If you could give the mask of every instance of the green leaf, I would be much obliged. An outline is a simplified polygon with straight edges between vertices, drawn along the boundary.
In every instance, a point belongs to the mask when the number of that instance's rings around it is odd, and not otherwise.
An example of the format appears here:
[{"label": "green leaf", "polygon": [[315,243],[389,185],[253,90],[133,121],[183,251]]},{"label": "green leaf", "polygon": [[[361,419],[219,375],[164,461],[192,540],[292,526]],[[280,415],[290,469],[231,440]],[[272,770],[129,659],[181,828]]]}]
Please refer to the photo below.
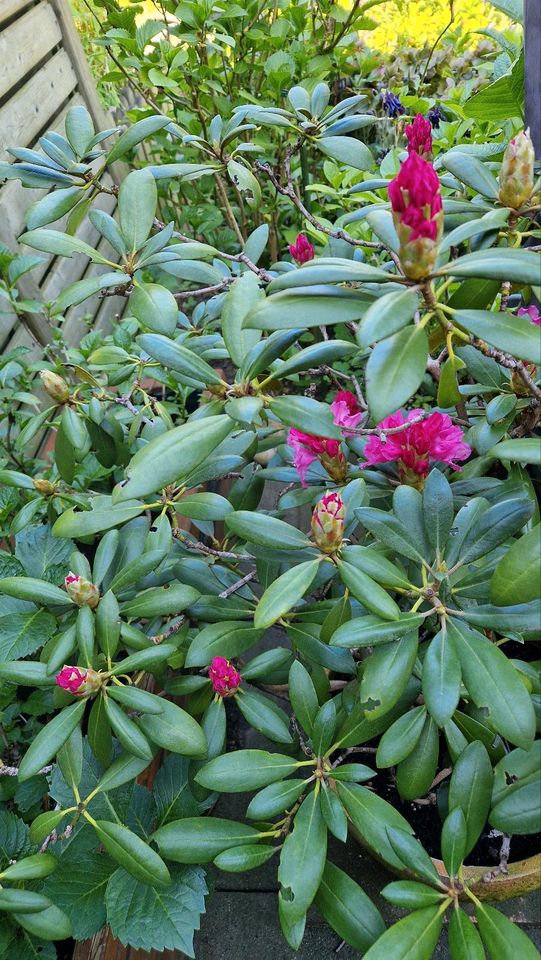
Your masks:
[{"label": "green leaf", "polygon": [[115,488],[113,497],[115,504],[124,502],[134,497],[144,497],[174,482],[179,483],[198,467],[235,428],[234,423],[226,416],[217,415],[188,422],[154,438],[137,452],[126,469],[127,481],[122,485]]},{"label": "green leaf", "polygon": [[541,446],[536,438],[522,438],[520,439],[508,439],[500,442],[488,451],[488,456],[493,457],[497,459],[508,460],[519,463],[534,464],[541,466]]},{"label": "green leaf", "polygon": [[331,644],[339,647],[358,648],[389,642],[397,639],[417,629],[424,622],[424,615],[407,613],[401,615],[399,619],[394,621],[384,621],[374,616],[365,616],[346,622],[334,633],[331,639]]},{"label": "green leaf", "polygon": [[164,558],[164,550],[160,549],[147,551],[129,562],[114,576],[110,583],[110,589],[115,595],[123,593],[127,588],[137,583],[149,573],[156,570],[160,563]]},{"label": "green leaf", "polygon": [[228,514],[225,520],[226,525],[235,535],[248,542],[277,549],[303,549],[313,546],[310,540],[297,528],[279,519],[264,514],[247,511],[237,511]]},{"label": "green leaf", "polygon": [[146,738],[135,723],[129,718],[121,707],[107,697],[105,697],[105,712],[110,725],[117,738],[126,751],[139,758],[145,759],[149,762],[152,760],[153,752]]},{"label": "green leaf", "polygon": [[98,781],[99,791],[104,792],[113,790],[132,780],[135,780],[139,775],[148,765],[147,759],[143,760],[127,753],[122,753],[112,762],[106,771]]},{"label": "green leaf", "polygon": [[449,635],[446,629],[442,629],[431,641],[423,662],[422,685],[424,700],[430,714],[439,727],[443,727],[455,712],[460,696],[461,670],[460,663],[453,640]]},{"label": "green leaf", "polygon": [[513,743],[525,749],[529,748],[535,734],[535,718],[531,699],[516,670],[502,651],[483,635],[453,617],[449,622],[448,630],[454,641],[461,664],[463,680],[474,702],[479,709],[486,708],[486,719],[488,724]]},{"label": "green leaf", "polygon": [[14,660],[25,657],[33,653],[52,637],[56,629],[56,619],[50,614],[42,610],[37,610],[27,613],[13,613],[0,617],[0,660]]},{"label": "green leaf", "polygon": [[[524,59],[522,55],[512,67],[495,81],[482,89],[465,103],[463,109],[466,116],[473,117],[482,122],[493,121],[500,122],[506,119],[522,118],[524,114]],[[500,9],[512,3],[515,10],[518,0],[489,0]]]},{"label": "green leaf", "polygon": [[292,808],[299,797],[306,790],[307,780],[292,779],[271,784],[260,791],[253,797],[246,811],[246,815],[249,819],[258,820],[268,820],[288,809]]},{"label": "green leaf", "polygon": [[199,667],[209,665],[215,656],[236,657],[255,644],[262,637],[262,631],[253,628],[242,621],[229,621],[209,624],[195,636],[187,653],[185,663],[186,667]]},{"label": "green leaf", "polygon": [[[192,351],[183,345],[161,335],[172,330],[140,335],[137,339],[137,342],[145,352],[162,364],[166,370],[170,369],[179,375],[179,379],[186,378],[190,384],[195,380],[204,385],[222,385],[223,381],[219,374],[205,361]],[[176,317],[179,313],[175,302]]]},{"label": "green leaf", "polygon": [[449,810],[453,811],[457,807],[461,809],[464,815],[467,831],[467,840],[462,856],[465,857],[474,847],[485,825],[490,806],[493,778],[492,767],[486,749],[480,741],[473,741],[464,750],[455,762],[449,788]]},{"label": "green leaf", "polygon": [[50,810],[38,815],[31,825],[29,834],[31,842],[35,844],[40,844],[58,825],[62,821],[66,815],[63,810]]},{"label": "green leaf", "polygon": [[[417,390],[424,376],[428,354],[428,342],[425,330],[419,325],[406,328],[379,342],[373,350],[368,361],[365,374],[367,399],[371,414],[375,422],[379,422],[402,406]],[[385,384],[384,391],[381,384]]]},{"label": "green leaf", "polygon": [[342,548],[341,555],[343,559],[365,573],[378,583],[389,589],[410,589],[411,585],[408,579],[398,566],[390,561],[385,555],[372,547],[354,545]]},{"label": "green leaf", "polygon": [[164,699],[163,710],[159,716],[146,714],[138,720],[139,725],[147,737],[157,745],[172,752],[193,757],[200,757],[205,755],[207,750],[206,738],[200,726],[192,716],[177,705]]},{"label": "green leaf", "polygon": [[19,237],[19,241],[35,249],[60,256],[70,257],[80,253],[90,258],[92,262],[114,266],[111,262],[103,257],[92,247],[77,237],[52,229],[39,228],[23,234]]},{"label": "green leaf", "polygon": [[384,589],[369,576],[357,567],[338,558],[336,562],[341,580],[355,598],[376,615],[390,621],[397,621],[400,617],[400,608]]},{"label": "green leaf", "polygon": [[113,505],[109,496],[99,496],[90,501],[91,509],[82,511],[77,507],[72,507],[65,512],[55,521],[52,532],[55,537],[68,537],[83,538],[128,522],[142,513],[145,509],[145,504],[135,500],[119,505]]},{"label": "green leaf", "polygon": [[21,859],[7,867],[0,874],[2,881],[6,880],[10,882],[39,879],[46,877],[56,869],[57,865],[57,861],[55,857],[47,853],[38,853]]},{"label": "green leaf", "polygon": [[144,283],[140,280],[129,298],[127,310],[134,315],[141,325],[157,334],[172,335],[176,329],[178,318],[178,306],[172,293],[165,287],[155,283]]},{"label": "green leaf", "polygon": [[460,152],[460,146],[446,153],[442,159],[445,166],[454,176],[480,194],[493,200],[498,198],[499,189],[497,180],[486,166],[476,157]]},{"label": "green leaf", "polygon": [[520,928],[495,908],[485,904],[477,903],[476,908],[476,915],[480,934],[484,944],[491,956],[499,960],[514,960],[518,957],[522,960],[538,960],[539,952],[532,942]]},{"label": "green leaf", "polygon": [[442,557],[453,523],[454,516],[453,495],[450,485],[443,473],[435,467],[427,478],[423,491],[423,511],[424,523],[431,545],[435,548],[437,556]]},{"label": "green leaf", "polygon": [[387,960],[391,957],[395,960],[430,960],[439,939],[443,921],[443,910],[435,905],[419,909],[400,920],[388,929],[383,934],[364,956],[364,960]]},{"label": "green leaf", "polygon": [[492,807],[489,817],[490,824],[499,830],[516,835],[538,833],[541,829],[541,806],[539,793],[538,774],[536,769],[536,781],[516,785],[512,791]]},{"label": "green leaf", "polygon": [[[345,323],[360,319],[364,314],[368,301],[357,292],[322,284],[291,291],[287,290],[268,296],[252,309],[244,323],[244,327],[250,329],[280,331],[314,327],[332,323]],[[295,271],[296,275],[301,271]]]},{"label": "green leaf", "polygon": [[31,577],[7,577],[0,580],[0,594],[49,606],[73,606],[73,603],[67,593],[49,582]]},{"label": "green leaf", "polygon": [[0,662],[0,677],[9,682],[22,684],[26,686],[49,686],[55,683],[55,679],[48,673],[47,664],[35,661],[23,660],[22,661]]},{"label": "green leaf", "polygon": [[405,819],[394,807],[367,788],[357,784],[338,782],[337,787],[338,794],[354,827],[362,841],[366,845],[387,863],[392,868],[400,871],[404,870],[402,861],[396,854],[389,840],[386,828],[391,827],[413,834],[412,829]]},{"label": "green leaf", "polygon": [[317,693],[308,671],[299,660],[294,660],[289,672],[288,685],[289,698],[295,715],[304,730],[310,735],[319,709],[319,705]]},{"label": "green leaf", "polygon": [[281,852],[278,873],[280,907],[289,924],[299,921],[304,915],[313,901],[319,887],[325,864],[327,844],[327,830],[322,816],[318,794],[313,791],[303,802],[295,816],[292,830],[285,839]]},{"label": "green leaf", "polygon": [[385,511],[370,507],[355,508],[355,514],[360,523],[371,533],[394,551],[417,562],[422,562],[423,557],[418,548],[416,537],[397,517]]},{"label": "green leaf", "polygon": [[196,782],[213,791],[231,793],[255,790],[287,777],[297,769],[299,763],[291,758],[281,754],[270,753],[266,751],[249,749],[226,754],[217,757],[205,764],[195,777]]},{"label": "green leaf", "polygon": [[20,889],[2,889],[0,891],[0,909],[9,913],[15,912],[21,910],[28,914],[40,912],[46,909],[50,906],[50,900],[40,894],[31,891]]},{"label": "green leaf", "polygon": [[453,316],[454,321],[461,327],[495,347],[509,353],[513,356],[529,362],[541,364],[541,347],[538,328],[525,317],[503,312],[494,312],[486,310],[462,310],[456,312]]},{"label": "green leaf", "polygon": [[463,862],[467,851],[468,829],[465,817],[461,806],[456,806],[447,816],[442,827],[441,844],[443,861],[450,877],[456,877]]},{"label": "green leaf", "polygon": [[228,353],[236,367],[240,367],[246,356],[262,335],[257,331],[246,329],[244,325],[246,319],[260,301],[264,300],[264,293],[260,288],[258,279],[254,273],[249,271],[236,278],[229,288],[223,299],[221,317],[221,330]]},{"label": "green leaf", "polygon": [[363,954],[385,930],[385,925],[380,913],[370,899],[356,882],[337,866],[327,860],[324,869],[319,888],[314,901],[316,906],[325,919],[342,939]]},{"label": "green leaf", "polygon": [[428,886],[419,882],[406,880],[392,882],[385,887],[381,892],[385,899],[394,905],[401,908],[410,910],[440,904],[445,895],[441,892],[436,891],[433,886]]},{"label": "green leaf", "polygon": [[417,655],[418,647],[417,635],[412,632],[393,642],[384,644],[376,648],[363,662],[363,667],[360,691],[360,701],[365,709],[365,714],[368,719],[375,719],[384,715],[396,704],[404,691],[411,676]]},{"label": "green leaf", "polygon": [[30,745],[19,766],[19,782],[24,782],[33,776],[55,756],[57,752],[70,736],[75,728],[80,722],[84,713],[86,704],[83,699],[66,707],[42,728]]},{"label": "green leaf", "polygon": [[463,611],[465,621],[475,626],[487,627],[505,632],[509,630],[534,632],[538,633],[541,620],[541,599],[526,603],[499,607],[488,604],[482,604]]},{"label": "green leaf", "polygon": [[151,887],[167,887],[171,880],[168,869],[160,856],[147,844],[125,826],[119,823],[100,820],[93,825],[100,840],[111,857],[115,860],[132,876]]},{"label": "green leaf", "polygon": [[85,194],[81,187],[69,187],[65,189],[54,190],[30,206],[25,213],[25,223],[30,232],[60,219],[74,207]]},{"label": "green leaf", "polygon": [[451,953],[452,960],[485,960],[485,955],[480,937],[470,917],[458,905],[451,913],[448,930],[449,946]]},{"label": "green leaf", "polygon": [[336,793],[332,788],[325,784],[323,784],[319,794],[322,815],[328,830],[334,836],[341,841],[345,843],[348,836],[348,821],[343,806]]},{"label": "green leaf", "polygon": [[65,121],[65,130],[67,139],[77,155],[83,157],[86,153],[95,134],[94,125],[90,113],[84,105],[77,105],[70,108],[67,113]]},{"label": "green leaf", "polygon": [[142,883],[120,870],[113,875],[108,883],[105,898],[107,910],[107,920],[114,938],[138,951],[148,952],[165,950],[193,957],[193,936],[200,924],[200,916],[204,913],[207,890],[204,871],[198,866],[180,867],[175,866],[170,869],[171,883],[167,888],[157,890]]},{"label": "green leaf", "polygon": [[370,170],[374,164],[374,159],[369,148],[360,139],[344,136],[330,136],[326,137],[320,137],[314,141],[314,146],[327,156],[344,163],[355,169],[362,170]]},{"label": "green leaf", "polygon": [[340,428],[335,425],[332,412],[328,405],[308,397],[291,395],[273,398],[269,401],[269,408],[272,414],[285,424],[312,435],[337,439],[341,439],[342,435]]},{"label": "green leaf", "polygon": [[336,705],[332,699],[323,703],[319,709],[314,721],[311,735],[313,752],[318,756],[324,756],[327,752],[332,744],[336,726]]},{"label": "green leaf", "polygon": [[205,863],[211,861],[224,850],[241,845],[258,843],[259,832],[251,826],[218,817],[188,817],[162,826],[154,833],[153,838],[159,846],[161,852],[166,859],[181,863]]},{"label": "green leaf", "polygon": [[114,665],[111,671],[113,676],[127,673],[131,671],[140,669],[149,670],[156,665],[161,663],[176,653],[178,649],[172,644],[162,643],[147,647],[132,654],[118,662]]},{"label": "green leaf", "polygon": [[157,188],[155,180],[151,173],[145,168],[130,172],[121,185],[118,197],[118,203],[119,223],[122,235],[126,242],[129,251],[137,251],[147,239],[152,227],[156,209],[157,199]]},{"label": "green leaf", "polygon": [[403,715],[390,726],[381,739],[378,746],[376,758],[378,767],[383,768],[393,766],[398,763],[414,750],[424,728],[426,717],[426,710],[424,706],[417,706]]},{"label": "green leaf", "polygon": [[120,635],[120,615],[118,602],[111,589],[100,600],[96,613],[96,637],[100,648],[105,655],[110,658],[114,657],[119,645]]},{"label": "green leaf", "polygon": [[392,827],[387,829],[387,834],[392,847],[406,868],[428,883],[434,885],[440,885],[440,878],[432,860],[420,842],[409,833]]},{"label": "green leaf", "polygon": [[494,504],[482,513],[472,525],[467,529],[459,552],[460,560],[464,563],[469,563],[485,555],[498,546],[523,527],[532,515],[534,506],[531,501],[523,497],[514,497]]},{"label": "green leaf", "polygon": [[254,615],[254,626],[258,629],[265,629],[273,624],[291,610],[302,598],[309,589],[316,576],[321,558],[304,562],[285,572],[266,589],[259,602]]},{"label": "green leaf", "polygon": [[185,609],[197,601],[200,595],[194,588],[180,583],[172,583],[164,587],[152,587],[139,593],[134,599],[124,602],[121,607],[123,616],[136,619],[179,614]]},{"label": "green leaf", "polygon": [[106,158],[108,166],[133,149],[140,142],[159,130],[164,128],[170,122],[169,118],[155,115],[143,119],[130,126],[118,139]]},{"label": "green leaf", "polygon": [[65,780],[71,787],[75,787],[79,786],[82,777],[83,755],[83,743],[82,734],[80,726],[76,726],[68,739],[59,750],[57,754],[57,763]]},{"label": "green leaf", "polygon": [[108,686],[107,691],[109,697],[134,711],[154,715],[160,715],[163,711],[163,698],[133,685],[129,685],[117,686],[112,684]]},{"label": "green leaf", "polygon": [[[94,849],[88,850],[86,844],[92,837],[91,831],[84,831],[79,844],[79,836],[64,849],[59,859],[59,868],[46,884],[47,893],[56,905],[66,913],[72,923],[72,935],[74,939],[81,940],[92,937],[106,924],[105,896],[107,884],[117,865],[105,852],[98,852]],[[125,877],[129,876],[123,871],[119,871]]]},{"label": "green leaf", "polygon": [[[539,280],[537,255],[526,250],[493,248],[465,255],[439,268],[436,274],[441,276],[450,275],[461,278],[477,277],[485,279],[504,280],[535,286]],[[465,312],[466,317],[471,313]],[[496,314],[490,315],[497,318]],[[474,316],[476,311],[471,312]]]},{"label": "green leaf", "polygon": [[275,705],[272,700],[258,693],[244,691],[236,697],[237,706],[247,721],[253,728],[267,737],[274,742],[289,744],[293,742],[293,738],[289,730],[289,719],[283,710]]},{"label": "green leaf", "polygon": [[70,921],[64,912],[54,905],[50,905],[46,909],[34,914],[27,913],[14,915],[14,919],[29,933],[39,939],[49,941],[63,940],[71,936],[72,930]]},{"label": "green leaf", "polygon": [[214,861],[214,865],[223,871],[235,873],[257,868],[269,860],[277,851],[277,847],[258,845],[248,845],[241,847],[237,847],[230,850],[226,850],[219,854]]},{"label": "green leaf", "polygon": [[368,309],[364,315],[357,336],[358,342],[361,347],[367,347],[398,332],[411,321],[418,307],[418,293],[405,289],[387,294],[377,299]]},{"label": "green leaf", "polygon": [[272,380],[279,380],[320,364],[330,364],[337,359],[341,359],[357,352],[357,348],[354,344],[339,340],[328,340],[313,344],[297,352],[291,357],[284,361],[272,371]]},{"label": "green leaf", "polygon": [[431,717],[427,715],[422,731],[413,751],[408,754],[398,765],[396,776],[397,789],[403,799],[412,800],[427,794],[436,775],[439,751],[439,741],[438,728]]}]

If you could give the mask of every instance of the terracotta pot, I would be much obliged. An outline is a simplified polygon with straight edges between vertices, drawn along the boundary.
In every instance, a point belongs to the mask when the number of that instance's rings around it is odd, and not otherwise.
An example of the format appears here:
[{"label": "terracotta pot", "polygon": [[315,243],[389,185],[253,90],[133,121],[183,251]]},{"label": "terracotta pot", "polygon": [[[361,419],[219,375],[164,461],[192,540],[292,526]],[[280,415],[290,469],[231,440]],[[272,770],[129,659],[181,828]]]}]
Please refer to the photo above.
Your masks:
[{"label": "terracotta pot", "polygon": [[[493,866],[464,866],[464,876],[472,892],[481,900],[500,901],[529,893],[541,887],[541,854],[535,854],[529,858],[508,864],[508,874],[496,873],[497,868]],[[413,876],[406,870],[400,871],[389,864],[368,845],[357,829],[350,824],[349,830],[362,847],[394,874],[409,878]],[[435,867],[441,877],[449,879],[446,869],[441,860],[432,858]],[[465,894],[461,899],[468,899]]]}]

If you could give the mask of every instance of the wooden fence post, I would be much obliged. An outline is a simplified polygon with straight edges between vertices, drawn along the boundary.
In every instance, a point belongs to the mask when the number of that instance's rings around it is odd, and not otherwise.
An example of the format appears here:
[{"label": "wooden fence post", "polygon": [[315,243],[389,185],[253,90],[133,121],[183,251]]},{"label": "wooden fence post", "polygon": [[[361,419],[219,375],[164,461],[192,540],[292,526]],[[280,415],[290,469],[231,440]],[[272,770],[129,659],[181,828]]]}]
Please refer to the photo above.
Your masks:
[{"label": "wooden fence post", "polygon": [[525,106],[526,126],[530,128],[530,132],[534,147],[536,159],[541,161],[541,0],[524,0],[524,36],[525,58]]}]

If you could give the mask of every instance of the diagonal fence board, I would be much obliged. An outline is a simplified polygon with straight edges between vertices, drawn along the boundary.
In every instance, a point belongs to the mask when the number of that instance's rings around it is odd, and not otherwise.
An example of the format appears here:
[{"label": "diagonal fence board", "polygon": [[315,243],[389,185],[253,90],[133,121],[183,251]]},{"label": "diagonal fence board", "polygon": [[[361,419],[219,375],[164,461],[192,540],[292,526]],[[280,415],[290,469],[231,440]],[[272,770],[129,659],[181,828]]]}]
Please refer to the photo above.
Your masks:
[{"label": "diagonal fence board", "polygon": [[[92,77],[75,28],[68,0],[0,0],[0,160],[10,159],[6,151],[12,145],[34,148],[39,145],[39,139],[49,128],[63,133],[65,116],[70,106],[85,103],[98,130],[115,125],[99,102]],[[67,260],[40,253],[44,263],[21,280],[18,286],[22,297],[42,300],[55,297],[70,283],[90,274],[87,258],[77,256]],[[43,347],[52,341],[54,324],[37,315],[16,316],[0,310],[0,351],[7,352],[19,345],[31,348],[33,360],[42,355]],[[24,230],[24,214],[29,205],[43,196],[43,191],[22,188],[18,181],[6,181],[0,188],[0,242],[15,251],[18,237]],[[99,316],[99,329],[107,329],[110,318],[121,313],[124,305],[118,298],[101,299],[97,296],[86,304],[69,312],[62,333],[66,345],[74,345]],[[85,220],[75,234],[93,244],[99,239],[96,233]],[[97,201],[97,206],[113,214],[116,204],[114,198],[105,196]],[[54,226],[62,230],[63,223]],[[84,315],[85,323],[78,322]]]}]

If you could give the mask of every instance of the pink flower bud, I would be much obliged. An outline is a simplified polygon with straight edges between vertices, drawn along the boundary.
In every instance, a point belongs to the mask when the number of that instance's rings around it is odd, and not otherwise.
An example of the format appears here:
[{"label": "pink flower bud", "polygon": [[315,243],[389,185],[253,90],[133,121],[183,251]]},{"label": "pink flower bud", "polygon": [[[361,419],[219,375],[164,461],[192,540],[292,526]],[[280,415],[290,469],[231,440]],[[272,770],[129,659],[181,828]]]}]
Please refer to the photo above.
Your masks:
[{"label": "pink flower bud", "polygon": [[209,668],[209,677],[211,681],[214,692],[221,697],[229,697],[234,695],[241,682],[241,676],[231,663],[225,657],[214,657]]},{"label": "pink flower bud", "polygon": [[394,224],[400,241],[399,258],[405,274],[409,279],[421,279],[430,274],[434,268],[438,252],[438,245],[443,229],[443,214],[439,180],[431,164],[413,151],[402,165],[399,174],[390,184],[388,190],[392,208]]},{"label": "pink flower bud", "polygon": [[312,535],[317,546],[325,553],[334,554],[339,548],[343,540],[345,520],[345,505],[339,494],[335,492],[325,495],[318,503],[313,512],[311,524]]},{"label": "pink flower bud", "polygon": [[534,181],[534,151],[529,132],[529,129],[520,133],[510,141],[505,152],[499,176],[499,199],[503,205],[518,210],[527,202],[533,193]]},{"label": "pink flower bud", "polygon": [[421,114],[417,114],[412,124],[406,125],[405,132],[408,142],[408,154],[414,153],[428,159],[432,156],[432,129],[430,121],[424,118]]},{"label": "pink flower bud", "polygon": [[99,674],[91,668],[81,669],[75,666],[65,665],[56,677],[56,684],[76,696],[83,697],[97,692],[101,684],[101,679]]},{"label": "pink flower bud", "polygon": [[70,393],[68,385],[62,377],[48,370],[42,370],[39,374],[44,389],[49,396],[58,403],[64,403],[68,400]]},{"label": "pink flower bud", "polygon": [[517,309],[517,316],[523,316],[528,317],[531,323],[537,326],[541,326],[541,314],[538,309],[536,305],[533,304],[526,308],[524,307]]},{"label": "pink flower bud", "polygon": [[80,607],[87,605],[93,609],[98,605],[100,597],[99,589],[96,585],[84,578],[75,574],[70,571],[64,581],[66,590],[72,600]]},{"label": "pink flower bud", "polygon": [[315,249],[303,233],[299,233],[294,244],[289,244],[289,252],[298,264],[303,264],[313,259],[315,254]]}]

